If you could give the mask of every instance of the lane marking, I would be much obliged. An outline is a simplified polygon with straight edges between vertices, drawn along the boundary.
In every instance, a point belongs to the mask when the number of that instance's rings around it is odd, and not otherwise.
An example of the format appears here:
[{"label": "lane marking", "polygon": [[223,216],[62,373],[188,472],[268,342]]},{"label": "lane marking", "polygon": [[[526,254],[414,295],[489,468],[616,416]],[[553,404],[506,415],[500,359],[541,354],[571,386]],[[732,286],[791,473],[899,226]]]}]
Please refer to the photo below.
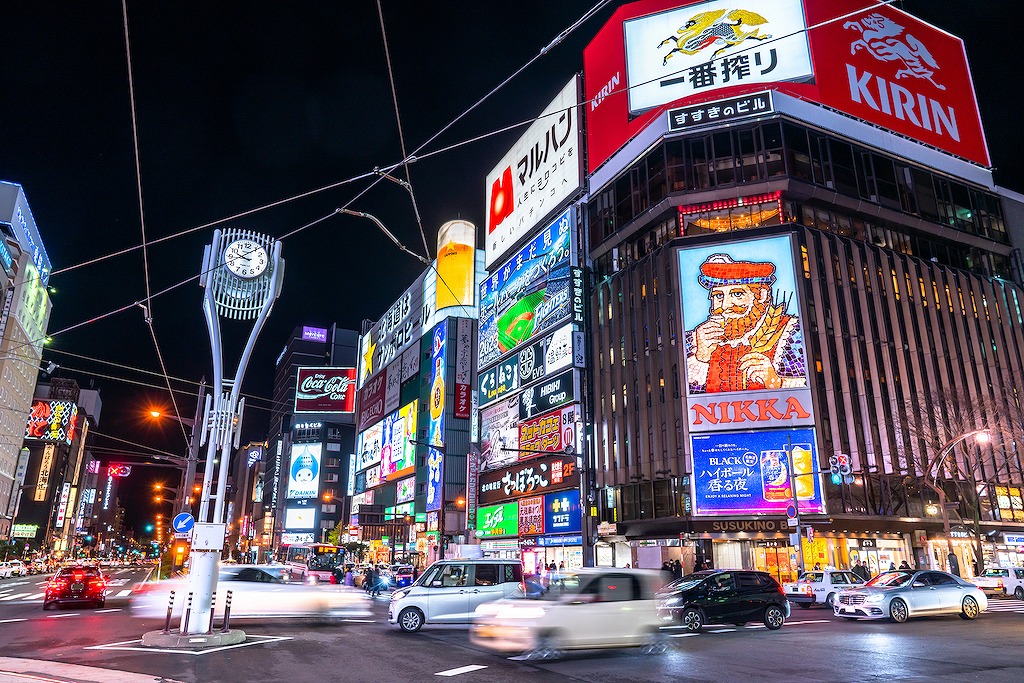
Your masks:
[{"label": "lane marking", "polygon": [[449,677],[471,672],[487,668],[485,665],[469,665],[436,673],[435,676],[442,676]]},{"label": "lane marking", "polygon": [[767,628],[765,625],[761,624],[754,624],[756,625],[751,625],[745,627],[748,629],[762,629]]},{"label": "lane marking", "polygon": [[133,592],[132,589],[121,590],[116,596],[113,596],[119,598],[127,597]]},{"label": "lane marking", "polygon": [[684,633],[682,634],[670,634],[672,635],[669,637],[678,638],[690,637],[699,635],[699,633]]},{"label": "lane marking", "polygon": [[141,639],[117,642],[104,645],[90,646],[85,647],[86,650],[112,650],[133,651],[149,653],[158,653],[181,654],[197,656],[238,648],[261,644],[266,644],[294,639],[293,637],[277,636],[259,636],[247,635],[246,642],[237,644],[200,650],[173,649],[141,647]]},{"label": "lane marking", "polygon": [[8,601],[20,598],[23,598],[30,595],[30,593],[16,593],[11,595],[0,598],[0,600],[4,601]]},{"label": "lane marking", "polygon": [[30,600],[28,601],[41,599],[44,597],[45,593],[37,593],[26,598],[26,600]]},{"label": "lane marking", "polygon": [[26,618],[12,618],[8,619],[4,619],[0,620],[0,623],[10,623],[26,621],[29,620]]},{"label": "lane marking", "polygon": [[106,609],[97,610],[93,613],[98,614],[109,613],[122,611],[122,608],[110,608]]},{"label": "lane marking", "polygon": [[377,621],[372,619],[343,619],[344,623],[377,623]]},{"label": "lane marking", "polygon": [[80,613],[69,613],[65,614],[49,615],[48,618],[63,618],[68,617],[79,616],[82,614]]},{"label": "lane marking", "polygon": [[802,620],[798,621],[787,621],[784,623],[792,625],[803,624],[828,623],[834,623],[834,620]]},{"label": "lane marking", "polygon": [[716,630],[709,630],[708,633],[717,633],[715,634],[722,633],[734,632],[737,630],[735,629],[718,629]]}]

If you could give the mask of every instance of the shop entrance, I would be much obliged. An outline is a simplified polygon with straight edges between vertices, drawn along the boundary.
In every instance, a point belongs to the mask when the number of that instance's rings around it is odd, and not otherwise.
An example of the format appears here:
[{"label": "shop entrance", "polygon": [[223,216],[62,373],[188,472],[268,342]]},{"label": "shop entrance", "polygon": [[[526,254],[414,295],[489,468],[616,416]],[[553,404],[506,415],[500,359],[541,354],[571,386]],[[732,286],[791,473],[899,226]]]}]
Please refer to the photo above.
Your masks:
[{"label": "shop entrance", "polygon": [[781,583],[796,581],[797,577],[795,563],[791,559],[795,549],[789,546],[784,540],[766,540],[757,542],[753,548],[754,565],[757,570],[766,572]]}]

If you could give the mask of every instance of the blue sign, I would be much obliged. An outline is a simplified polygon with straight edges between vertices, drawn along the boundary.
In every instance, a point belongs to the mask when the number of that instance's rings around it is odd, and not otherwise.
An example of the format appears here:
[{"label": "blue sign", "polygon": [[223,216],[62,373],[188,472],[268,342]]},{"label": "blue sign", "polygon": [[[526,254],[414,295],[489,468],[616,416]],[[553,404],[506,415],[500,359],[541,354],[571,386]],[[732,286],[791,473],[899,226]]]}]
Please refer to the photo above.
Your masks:
[{"label": "blue sign", "polygon": [[791,458],[800,513],[826,513],[820,478],[814,428],[801,429],[730,433],[711,433],[692,436],[694,507],[697,515],[718,514],[784,514],[793,502],[793,490],[790,475]]},{"label": "blue sign", "polygon": [[427,459],[428,471],[426,504],[425,508],[427,512],[440,510],[442,506],[444,493],[443,480],[444,455],[441,451],[429,446]]},{"label": "blue sign", "polygon": [[175,532],[180,533],[186,533],[192,529],[195,523],[195,520],[192,515],[186,512],[181,512],[173,518],[172,525]]},{"label": "blue sign", "polygon": [[538,537],[536,540],[536,546],[552,547],[556,547],[578,545],[582,545],[583,542],[582,535],[577,534],[575,535],[570,535]]},{"label": "blue sign", "polygon": [[578,489],[548,494],[544,495],[544,530],[548,533],[578,533],[582,531],[580,499],[580,493]]}]

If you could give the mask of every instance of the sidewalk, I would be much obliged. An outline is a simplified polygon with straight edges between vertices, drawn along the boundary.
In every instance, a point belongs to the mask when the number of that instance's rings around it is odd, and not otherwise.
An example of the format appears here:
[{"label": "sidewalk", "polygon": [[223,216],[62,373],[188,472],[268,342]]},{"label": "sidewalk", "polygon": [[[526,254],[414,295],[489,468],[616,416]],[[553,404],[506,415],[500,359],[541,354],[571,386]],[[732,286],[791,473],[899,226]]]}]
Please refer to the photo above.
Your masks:
[{"label": "sidewalk", "polygon": [[0,683],[24,683],[31,681],[50,683],[181,683],[170,679],[148,674],[142,674],[87,666],[40,660],[5,657],[0,657]]}]

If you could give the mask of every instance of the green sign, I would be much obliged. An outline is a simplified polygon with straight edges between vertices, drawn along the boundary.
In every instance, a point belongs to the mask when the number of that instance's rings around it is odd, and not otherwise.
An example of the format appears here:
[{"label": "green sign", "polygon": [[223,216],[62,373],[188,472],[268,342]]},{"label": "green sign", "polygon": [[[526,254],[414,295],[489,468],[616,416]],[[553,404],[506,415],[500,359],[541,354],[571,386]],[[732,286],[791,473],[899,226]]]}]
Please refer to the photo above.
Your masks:
[{"label": "green sign", "polygon": [[38,529],[38,525],[30,524],[14,524],[12,528],[11,537],[14,538],[33,538],[37,535]]},{"label": "green sign", "polygon": [[514,536],[518,535],[518,502],[479,508],[477,514],[478,525],[477,536],[482,537]]},{"label": "green sign", "polygon": [[415,522],[420,523],[424,523],[427,521],[427,517],[426,513],[415,513]]}]

